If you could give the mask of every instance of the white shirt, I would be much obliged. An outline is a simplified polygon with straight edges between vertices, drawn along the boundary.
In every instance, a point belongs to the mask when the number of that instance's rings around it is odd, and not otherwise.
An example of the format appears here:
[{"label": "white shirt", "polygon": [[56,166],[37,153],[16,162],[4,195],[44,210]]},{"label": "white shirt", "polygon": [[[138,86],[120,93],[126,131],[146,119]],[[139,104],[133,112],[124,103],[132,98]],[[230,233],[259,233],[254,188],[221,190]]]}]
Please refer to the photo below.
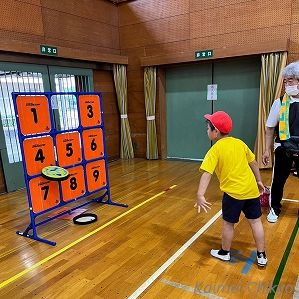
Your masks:
[{"label": "white shirt", "polygon": [[[270,111],[268,118],[266,122],[266,127],[272,128],[277,126],[279,122],[280,114],[281,103],[280,98],[279,98],[275,100],[272,105]],[[290,97],[290,104],[295,102],[299,102],[299,98],[296,98]],[[280,143],[276,142],[274,142],[274,149],[281,145]]]},{"label": "white shirt", "polygon": [[[273,103],[271,107],[269,115],[266,123],[266,127],[270,127],[271,128],[276,127],[279,122],[280,114],[281,103],[280,98],[277,98]],[[299,98],[296,98],[290,97],[290,103],[299,102]]]}]

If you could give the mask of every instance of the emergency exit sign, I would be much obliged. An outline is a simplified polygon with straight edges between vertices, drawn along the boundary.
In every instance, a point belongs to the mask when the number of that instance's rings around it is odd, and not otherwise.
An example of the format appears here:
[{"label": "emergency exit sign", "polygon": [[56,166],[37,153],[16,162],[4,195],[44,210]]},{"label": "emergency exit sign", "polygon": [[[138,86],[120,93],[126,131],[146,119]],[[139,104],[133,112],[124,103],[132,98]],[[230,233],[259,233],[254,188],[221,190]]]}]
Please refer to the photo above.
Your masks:
[{"label": "emergency exit sign", "polygon": [[206,50],[202,51],[196,51],[195,54],[195,58],[198,59],[210,58],[213,57],[213,50]]},{"label": "emergency exit sign", "polygon": [[58,54],[58,52],[57,47],[55,47],[44,45],[40,45],[40,53],[46,55],[57,56]]}]

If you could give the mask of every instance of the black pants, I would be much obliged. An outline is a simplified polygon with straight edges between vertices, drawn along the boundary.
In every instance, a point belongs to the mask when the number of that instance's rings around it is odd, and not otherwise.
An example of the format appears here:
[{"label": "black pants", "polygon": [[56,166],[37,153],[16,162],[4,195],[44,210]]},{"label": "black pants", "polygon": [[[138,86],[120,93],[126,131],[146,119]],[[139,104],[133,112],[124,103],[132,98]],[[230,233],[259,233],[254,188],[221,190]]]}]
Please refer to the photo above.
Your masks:
[{"label": "black pants", "polygon": [[273,175],[273,179],[271,189],[271,206],[274,210],[276,215],[280,215],[282,204],[281,206],[281,202],[283,195],[283,191],[286,181],[290,174],[293,163],[294,161],[298,172],[299,166],[299,157],[295,157],[290,155],[286,153],[285,149],[280,146],[275,149],[275,157]]}]

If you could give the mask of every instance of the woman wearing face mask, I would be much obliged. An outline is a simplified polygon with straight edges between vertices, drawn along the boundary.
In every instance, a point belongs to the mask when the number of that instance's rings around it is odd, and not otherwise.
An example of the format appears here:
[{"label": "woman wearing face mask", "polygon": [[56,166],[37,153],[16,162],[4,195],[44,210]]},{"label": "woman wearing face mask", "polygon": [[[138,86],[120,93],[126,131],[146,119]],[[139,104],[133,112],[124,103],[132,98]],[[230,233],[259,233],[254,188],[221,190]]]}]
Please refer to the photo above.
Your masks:
[{"label": "woman wearing face mask", "polygon": [[281,211],[281,202],[285,183],[290,174],[292,167],[294,161],[298,170],[299,164],[299,158],[288,154],[282,144],[284,140],[288,140],[292,136],[299,136],[299,61],[290,64],[283,69],[282,74],[284,80],[285,96],[275,100],[272,105],[266,124],[266,148],[262,160],[264,165],[267,165],[269,162],[271,147],[274,139],[274,161],[270,200],[270,211],[267,217],[267,220],[272,223],[276,222]]}]

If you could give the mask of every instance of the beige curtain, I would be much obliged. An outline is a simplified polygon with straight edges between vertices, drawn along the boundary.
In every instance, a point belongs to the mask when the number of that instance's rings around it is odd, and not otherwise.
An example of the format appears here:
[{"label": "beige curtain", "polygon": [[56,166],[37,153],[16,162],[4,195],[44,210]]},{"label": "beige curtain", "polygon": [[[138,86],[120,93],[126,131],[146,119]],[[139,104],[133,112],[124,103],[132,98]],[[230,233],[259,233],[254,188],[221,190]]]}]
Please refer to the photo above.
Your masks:
[{"label": "beige curtain", "polygon": [[156,133],[155,112],[156,90],[156,67],[144,67],[144,82],[145,104],[146,111],[147,129],[147,148],[146,155],[147,159],[158,159],[157,137]]},{"label": "beige curtain", "polygon": [[260,168],[272,167],[272,161],[265,167],[262,162],[262,155],[265,148],[265,124],[273,101],[279,97],[281,92],[282,84],[282,80],[281,73],[282,69],[286,66],[287,56],[287,52],[276,53],[266,54],[261,56],[262,67],[261,70],[260,88],[259,107],[258,126],[257,139],[256,137],[255,149],[256,159]]},{"label": "beige curtain", "polygon": [[127,115],[127,86],[126,65],[120,65],[114,64],[113,67],[114,82],[116,90],[118,105],[120,113],[121,121],[121,138],[120,157],[123,159],[127,159],[134,158],[134,155],[132,143],[129,123]]}]

